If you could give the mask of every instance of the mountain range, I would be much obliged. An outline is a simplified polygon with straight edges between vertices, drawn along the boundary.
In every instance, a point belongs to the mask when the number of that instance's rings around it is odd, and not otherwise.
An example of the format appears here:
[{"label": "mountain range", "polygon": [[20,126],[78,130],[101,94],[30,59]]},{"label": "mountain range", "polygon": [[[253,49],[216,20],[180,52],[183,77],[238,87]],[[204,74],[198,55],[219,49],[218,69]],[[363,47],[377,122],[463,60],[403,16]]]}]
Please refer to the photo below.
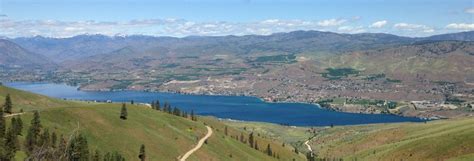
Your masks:
[{"label": "mountain range", "polygon": [[296,31],[287,33],[277,33],[266,36],[257,35],[235,36],[191,36],[182,38],[166,37],[141,36],[137,35],[129,36],[118,36],[112,37],[101,35],[80,35],[68,38],[49,38],[40,36],[9,39],[7,40],[17,44],[28,51],[45,57],[54,62],[59,63],[71,60],[82,60],[97,55],[117,53],[123,49],[130,50],[133,54],[145,53],[161,55],[200,55],[214,53],[228,53],[242,55],[249,55],[267,52],[279,52],[289,54],[293,54],[313,52],[323,52],[338,53],[350,51],[363,50],[378,48],[385,48],[422,41],[426,41],[430,40],[435,41],[451,40],[470,41],[474,41],[474,31],[439,35],[421,38],[412,38],[380,33],[344,34],[316,31]]},{"label": "mountain range", "polygon": [[55,67],[54,63],[51,62],[50,59],[43,55],[33,53],[10,41],[0,39],[0,67],[7,68],[18,68],[29,69],[43,67],[49,67],[47,68]]},{"label": "mountain range", "polygon": [[[390,100],[406,104],[411,101],[427,100],[434,101],[436,107],[443,102],[456,103],[456,107],[461,107],[454,112],[399,109],[390,111],[382,106],[370,107],[362,105],[348,106],[336,104],[328,108],[348,112],[378,113],[387,112],[406,116],[427,117],[454,117],[464,113],[472,101],[474,88],[474,31],[413,38],[380,33],[342,34],[329,32],[313,31],[296,31],[269,35],[223,36],[191,36],[182,38],[142,36],[138,35],[128,36],[81,35],[69,38],[54,38],[36,37],[1,40],[0,62],[1,66],[0,81],[38,81],[59,82],[78,85],[81,90],[103,91],[114,90],[141,90],[198,94],[247,95],[255,96],[268,101],[277,102],[281,101],[314,103],[328,98]],[[445,109],[444,105],[433,109]]]},{"label": "mountain range", "polygon": [[[434,79],[454,81],[466,81],[474,80],[469,74],[472,67],[474,49],[472,43],[474,39],[474,31],[455,33],[414,38],[381,33],[344,34],[330,32],[312,31],[296,31],[285,33],[277,33],[269,35],[221,36],[191,36],[182,38],[170,37],[158,37],[138,35],[126,36],[80,35],[68,38],[50,38],[39,36],[0,40],[0,64],[4,67],[18,67],[15,69],[42,69],[46,71],[57,71],[62,74],[56,77],[69,80],[70,73],[81,73],[79,79],[79,83],[88,80],[103,81],[109,79],[125,81],[127,85],[119,85],[126,88],[129,83],[139,81],[164,83],[173,80],[191,80],[202,79],[209,76],[224,76],[241,74],[245,72],[251,75],[271,70],[278,70],[281,65],[304,61],[318,66],[317,72],[324,72],[325,68],[351,67],[363,71],[367,74],[386,73],[398,79],[413,79],[414,73],[422,73],[428,77]],[[119,71],[126,71],[132,75],[122,75]]]}]

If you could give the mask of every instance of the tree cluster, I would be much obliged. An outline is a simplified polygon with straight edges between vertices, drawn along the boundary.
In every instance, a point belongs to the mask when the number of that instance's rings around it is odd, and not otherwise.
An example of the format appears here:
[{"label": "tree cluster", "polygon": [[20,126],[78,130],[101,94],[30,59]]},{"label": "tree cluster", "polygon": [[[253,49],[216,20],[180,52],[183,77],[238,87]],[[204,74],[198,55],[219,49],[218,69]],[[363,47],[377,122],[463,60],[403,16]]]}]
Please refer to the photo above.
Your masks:
[{"label": "tree cluster", "polygon": [[1,108],[0,110],[0,160],[11,160],[15,157],[16,151],[20,148],[18,139],[18,135],[21,135],[21,130],[22,132],[23,125],[22,121],[20,117],[13,117],[11,120],[12,124],[8,129],[6,123],[6,122],[3,111]]},{"label": "tree cluster", "polygon": [[[252,148],[258,151],[260,151],[268,155],[269,156],[279,159],[281,157],[276,152],[272,150],[271,145],[272,144],[267,144],[267,148],[265,149],[260,150],[260,148],[258,144],[258,138],[259,137],[255,136],[254,132],[249,133],[247,139],[245,136],[243,132],[241,132],[240,135],[230,136],[233,138],[243,143],[243,144],[247,144]],[[228,133],[227,125],[224,130],[224,132],[227,137]]]},{"label": "tree cluster", "polygon": [[12,110],[13,106],[12,101],[10,95],[11,94],[7,94],[5,98],[5,102],[2,108],[3,108],[4,112],[10,114],[12,113]]},{"label": "tree cluster", "polygon": [[20,117],[12,118],[12,124],[7,132],[5,136],[5,145],[2,151],[2,160],[13,160],[14,157],[17,150],[22,150],[26,152],[27,156],[26,160],[46,160],[69,161],[90,161],[88,160],[97,161],[124,161],[125,159],[123,156],[116,152],[112,153],[106,153],[103,157],[97,149],[93,155],[91,152],[86,137],[83,135],[75,132],[68,137],[61,135],[60,137],[54,132],[50,132],[47,128],[43,128],[40,118],[39,112],[35,111],[29,127],[27,133],[24,143],[24,149],[20,149],[20,144],[17,138],[17,136],[22,134],[23,123]]},{"label": "tree cluster", "polygon": [[189,113],[180,109],[177,107],[173,107],[167,102],[164,103],[162,107],[159,100],[155,100],[157,101],[153,101],[150,103],[152,108],[153,109],[177,116],[178,116],[190,119],[194,121],[197,121],[197,117],[195,115],[193,110]]}]

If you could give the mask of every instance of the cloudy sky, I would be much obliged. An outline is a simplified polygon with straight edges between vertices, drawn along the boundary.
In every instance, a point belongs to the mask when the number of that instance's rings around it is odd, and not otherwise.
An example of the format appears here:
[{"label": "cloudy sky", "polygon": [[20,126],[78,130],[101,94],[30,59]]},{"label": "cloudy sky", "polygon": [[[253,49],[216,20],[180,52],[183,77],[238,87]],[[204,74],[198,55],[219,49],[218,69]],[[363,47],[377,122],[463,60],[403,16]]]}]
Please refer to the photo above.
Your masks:
[{"label": "cloudy sky", "polygon": [[388,33],[405,36],[427,36],[437,34],[474,30],[474,0],[342,0],[0,0],[0,36],[13,37],[35,36],[39,35],[51,37],[70,37],[76,35],[85,34],[126,35],[138,34],[160,36],[175,36],[180,37],[194,35],[214,36],[221,35],[241,35],[254,34],[265,35],[277,32],[287,32],[297,30],[314,30],[329,31],[341,33],[358,33],[365,32]]}]

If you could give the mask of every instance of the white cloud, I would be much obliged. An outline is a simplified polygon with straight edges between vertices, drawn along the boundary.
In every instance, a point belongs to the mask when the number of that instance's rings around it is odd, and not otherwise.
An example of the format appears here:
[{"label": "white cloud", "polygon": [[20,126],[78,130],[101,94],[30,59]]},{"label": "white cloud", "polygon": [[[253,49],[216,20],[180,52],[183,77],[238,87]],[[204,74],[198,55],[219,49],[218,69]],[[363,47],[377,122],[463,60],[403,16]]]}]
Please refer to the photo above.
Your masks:
[{"label": "white cloud", "polygon": [[387,20],[380,20],[382,21],[377,21],[373,23],[368,27],[372,28],[381,28],[385,26],[388,22]]},{"label": "white cloud", "polygon": [[281,20],[277,19],[269,19],[267,20],[261,21],[262,24],[274,24],[279,22]]},{"label": "white cloud", "polygon": [[337,30],[345,33],[360,33],[365,32],[367,31],[363,28],[365,27],[359,26],[355,26],[357,27],[351,26],[341,26],[340,28],[339,26]]},{"label": "white cloud", "polygon": [[[130,35],[139,34],[157,36],[171,36],[180,37],[193,35],[208,36],[237,35],[247,35],[251,34],[262,35],[266,35],[279,32],[288,32],[298,30],[314,30],[344,33],[351,33],[370,32],[377,28],[368,27],[349,20],[343,19],[312,20],[290,19],[270,19],[258,21],[246,22],[232,22],[222,21],[200,22],[192,21],[181,19],[138,19],[126,21],[95,21],[91,20],[85,21],[70,21],[48,20],[17,20],[6,17],[0,19],[0,36],[13,37],[20,37],[40,35],[50,37],[69,37],[82,34],[101,34],[110,36],[119,35]],[[394,25],[394,30],[390,32],[401,35],[418,36],[429,33],[436,32],[432,28],[422,25],[400,23]],[[374,27],[388,24],[387,20],[382,20],[369,25]],[[449,28],[462,28],[451,25]]]},{"label": "white cloud", "polygon": [[402,23],[398,23],[394,25],[394,28],[401,30],[410,31],[419,31],[427,33],[431,33],[436,31],[432,28],[425,25],[416,24]]},{"label": "white cloud", "polygon": [[[39,35],[51,37],[69,37],[81,34],[102,34],[111,36],[119,34],[124,35],[142,34],[146,35],[163,36],[175,36],[179,37],[193,35],[211,36],[228,35],[244,35],[251,34],[266,35],[278,32],[287,32],[297,30],[322,30],[323,28],[319,25],[320,21],[312,21],[295,19],[291,20],[272,19],[250,22],[228,22],[224,21],[206,22],[197,22],[180,19],[141,19],[126,21],[69,21],[47,20],[17,20],[5,18],[0,20],[0,36],[15,37],[32,36]],[[346,21],[337,19],[320,22],[327,26],[344,23]],[[327,28],[335,31],[337,28]]]},{"label": "white cloud", "polygon": [[323,20],[316,23],[320,26],[326,27],[335,26],[339,26],[345,23],[346,22],[348,21],[344,19],[329,19],[327,20]]},{"label": "white cloud", "polygon": [[448,24],[446,27],[447,29],[462,30],[474,30],[474,23],[468,24],[470,23],[450,23],[452,24]]},{"label": "white cloud", "polygon": [[470,7],[472,8],[467,8],[463,11],[466,13],[470,14],[474,14],[474,7]]}]

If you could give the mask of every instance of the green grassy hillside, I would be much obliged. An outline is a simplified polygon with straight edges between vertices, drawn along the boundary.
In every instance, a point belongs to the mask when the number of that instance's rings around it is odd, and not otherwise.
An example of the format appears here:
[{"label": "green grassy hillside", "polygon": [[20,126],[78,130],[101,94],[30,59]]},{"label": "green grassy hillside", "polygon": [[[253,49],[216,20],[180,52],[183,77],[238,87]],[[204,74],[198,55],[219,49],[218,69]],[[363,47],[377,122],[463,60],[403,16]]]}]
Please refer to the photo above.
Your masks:
[{"label": "green grassy hillside", "polygon": [[408,160],[412,161],[427,160],[461,160],[469,161],[474,160],[474,117],[466,118],[432,121],[424,123],[406,123],[376,124],[352,126],[318,127],[314,128],[292,127],[282,126],[273,124],[252,122],[227,122],[228,125],[240,129],[244,128],[253,130],[275,139],[281,140],[298,148],[300,152],[307,153],[307,146],[303,143],[311,137],[310,144],[314,152],[319,158],[332,159],[380,161],[378,160]]},{"label": "green grassy hillside", "polygon": [[0,104],[3,105],[5,100],[5,96],[9,94],[11,95],[11,99],[14,101],[13,104],[15,108],[13,108],[13,112],[19,112],[22,108],[25,112],[35,110],[40,110],[52,108],[63,107],[67,107],[85,105],[89,103],[82,102],[66,101],[59,99],[50,98],[46,96],[31,93],[15,89],[0,85]]},{"label": "green grassy hillside", "polygon": [[[279,156],[280,160],[304,160],[304,156],[293,153],[291,147],[282,147],[279,141],[258,137],[260,151],[253,149],[231,136],[248,136],[247,132],[229,128],[227,137],[224,133],[225,125],[216,119],[210,118],[200,118],[196,121],[154,110],[144,106],[127,104],[128,112],[128,120],[119,119],[121,104],[106,104],[63,101],[0,86],[0,99],[4,98],[7,93],[11,95],[15,112],[22,108],[29,110],[41,109],[40,114],[43,127],[60,134],[68,136],[75,130],[85,135],[89,143],[89,148],[93,150],[98,149],[102,152],[109,152],[118,151],[129,160],[138,160],[138,154],[141,143],[146,146],[147,160],[169,161],[174,160],[192,148],[206,132],[205,124],[209,125],[214,129],[214,133],[203,147],[187,159],[191,161],[206,160],[279,160],[275,157],[271,157],[262,152],[268,144],[272,144],[272,149]],[[23,140],[33,115],[30,111],[21,116],[25,123],[25,127],[19,140]],[[16,159],[21,161],[25,154],[20,151],[17,155]]]},{"label": "green grassy hillside", "polygon": [[452,160],[474,160],[474,118],[465,118],[461,119],[435,121],[424,123],[408,123],[388,124],[357,126],[349,126],[337,127],[320,130],[312,141],[311,144],[321,158],[342,158],[350,160],[356,159],[359,160]]},{"label": "green grassy hillside", "polygon": [[307,130],[311,130],[305,127],[292,127],[277,125],[277,124],[257,122],[239,122],[229,121],[225,123],[229,126],[248,131],[254,131],[259,133],[267,137],[279,140],[298,148],[301,152],[305,151],[306,147],[301,145],[308,139],[314,135]]}]

